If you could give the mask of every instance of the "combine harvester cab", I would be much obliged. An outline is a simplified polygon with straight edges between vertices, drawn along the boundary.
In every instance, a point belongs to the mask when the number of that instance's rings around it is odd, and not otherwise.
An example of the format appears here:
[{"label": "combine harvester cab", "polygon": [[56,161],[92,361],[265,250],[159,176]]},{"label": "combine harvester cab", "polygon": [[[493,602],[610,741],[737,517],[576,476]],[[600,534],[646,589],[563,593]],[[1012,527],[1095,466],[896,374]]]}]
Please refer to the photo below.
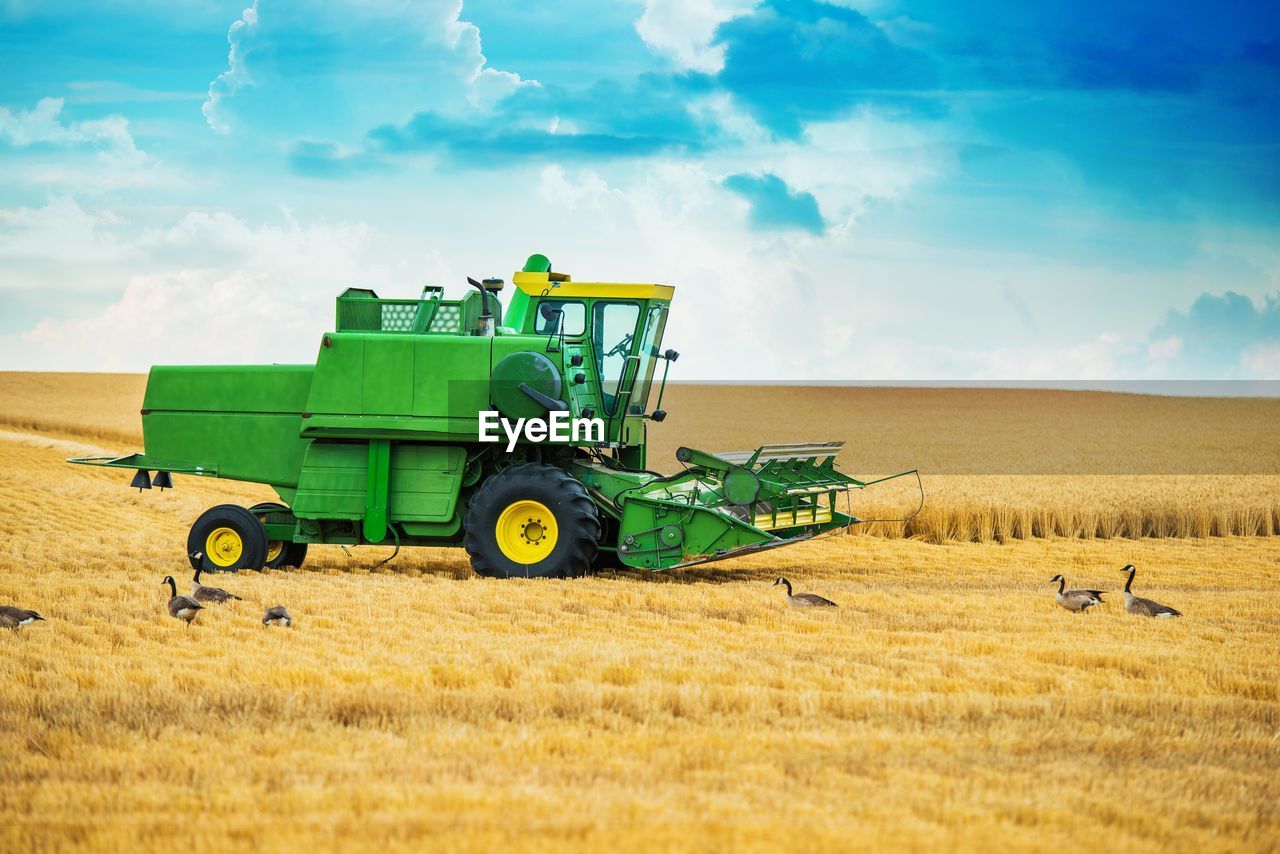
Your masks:
[{"label": "combine harvester cab", "polygon": [[313,365],[153,367],[141,409],[145,452],[121,457],[76,458],[68,462],[133,470],[132,487],[171,487],[173,473],[271,485],[281,501],[250,506],[218,505],[194,521],[185,546],[192,563],[208,571],[303,565],[308,544],[463,546],[477,572],[489,576],[577,576],[594,567],[676,568],[794,543],[856,524],[847,495],[867,485],[834,468],[841,443],[774,445],[732,454],[679,449],[680,474],[661,476],[647,470],[646,429],[666,417],[660,405],[674,351],[660,349],[674,288],[665,285],[574,282],[535,254],[514,277],[515,291],[504,312],[499,300],[504,282],[487,278],[459,300],[445,300],[439,287],[427,287],[419,299],[381,299],[372,291],[351,288],[338,297],[335,329],[321,337]]}]

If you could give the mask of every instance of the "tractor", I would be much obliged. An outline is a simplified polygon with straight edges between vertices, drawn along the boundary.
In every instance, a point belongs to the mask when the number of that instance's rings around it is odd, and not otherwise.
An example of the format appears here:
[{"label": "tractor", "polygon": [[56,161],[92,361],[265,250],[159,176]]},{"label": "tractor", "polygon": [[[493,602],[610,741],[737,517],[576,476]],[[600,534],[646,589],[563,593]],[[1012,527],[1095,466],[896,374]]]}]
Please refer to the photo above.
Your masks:
[{"label": "tractor", "polygon": [[[714,453],[681,447],[678,474],[662,475],[647,469],[646,432],[666,417],[661,407],[669,368],[679,355],[661,344],[674,289],[667,285],[576,282],[535,254],[513,278],[513,293],[504,311],[502,279],[467,280],[472,288],[460,300],[445,299],[443,287],[427,286],[418,299],[383,299],[369,289],[349,288],[337,298],[334,330],[321,335],[315,365],[154,366],[149,374],[141,415],[145,452],[125,456],[76,458],[67,462],[133,470],[132,487],[171,487],[176,474],[269,484],[280,500],[248,507],[226,504],[208,509],[192,524],[185,547],[192,564],[207,572],[302,566],[310,544],[405,546],[465,547],[475,572],[489,577],[574,577],[598,568],[675,569],[803,541],[859,522],[838,499],[866,485],[835,468],[840,442],[768,445],[749,451]],[[481,429],[499,419],[525,427],[495,438]],[[547,421],[574,423],[572,432],[545,429]]]}]

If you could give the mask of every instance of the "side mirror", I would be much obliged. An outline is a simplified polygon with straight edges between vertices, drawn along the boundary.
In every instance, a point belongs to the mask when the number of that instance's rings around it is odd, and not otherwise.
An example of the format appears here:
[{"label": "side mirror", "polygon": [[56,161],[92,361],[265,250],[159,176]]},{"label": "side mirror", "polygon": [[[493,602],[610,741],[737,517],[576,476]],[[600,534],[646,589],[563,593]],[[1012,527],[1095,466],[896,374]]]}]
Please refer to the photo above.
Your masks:
[{"label": "side mirror", "polygon": [[660,423],[664,421],[668,414],[663,410],[657,408],[650,416],[651,420]]},{"label": "side mirror", "polygon": [[678,360],[679,356],[679,353],[673,349],[667,349],[663,354],[663,358],[670,362],[674,362]]}]

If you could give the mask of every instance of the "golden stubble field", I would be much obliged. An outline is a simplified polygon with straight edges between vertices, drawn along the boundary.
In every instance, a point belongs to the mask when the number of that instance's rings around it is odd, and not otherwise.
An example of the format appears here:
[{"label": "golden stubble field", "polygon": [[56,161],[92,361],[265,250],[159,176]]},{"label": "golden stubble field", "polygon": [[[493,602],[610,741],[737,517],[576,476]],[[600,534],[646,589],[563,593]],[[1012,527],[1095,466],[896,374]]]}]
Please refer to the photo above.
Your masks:
[{"label": "golden stubble field", "polygon": [[[172,493],[130,493],[124,475],[62,465],[64,456],[123,447],[136,409],[127,382],[83,381],[75,400],[40,409],[63,386],[0,376],[7,407],[0,451],[0,601],[39,609],[50,621],[0,638],[0,837],[8,848],[137,849],[307,846],[318,849],[668,848],[673,849],[1047,848],[1081,844],[1118,850],[1274,850],[1280,843],[1280,538],[1251,536],[1152,539],[1032,538],[1003,544],[844,536],[670,576],[609,574],[567,583],[474,579],[462,551],[413,551],[375,572],[368,569],[390,550],[317,548],[305,570],[217,577],[246,601],[204,613],[190,630],[164,613],[163,574],[182,572],[186,526],[209,504],[268,498],[261,488],[181,477]],[[1125,562],[1138,564],[1137,589],[1184,611],[1182,620],[1147,621],[1124,614],[1120,598],[1082,617],[1056,607],[1047,578],[1062,571],[1072,585],[1120,590]],[[823,614],[790,611],[770,584],[779,573],[842,604]],[[294,630],[261,627],[262,609],[281,602],[295,613]],[[1271,475],[1231,476],[1232,497],[1247,500]],[[1042,489],[1024,475],[1015,502]]]}]

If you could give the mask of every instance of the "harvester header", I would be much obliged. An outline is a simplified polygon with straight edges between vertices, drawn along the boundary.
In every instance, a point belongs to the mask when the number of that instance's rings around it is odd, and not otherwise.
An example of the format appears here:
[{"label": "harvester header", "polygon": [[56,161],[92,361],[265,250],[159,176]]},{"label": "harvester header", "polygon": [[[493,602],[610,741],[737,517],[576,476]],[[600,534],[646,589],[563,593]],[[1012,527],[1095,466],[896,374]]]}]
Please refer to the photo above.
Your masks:
[{"label": "harvester header", "polygon": [[302,565],[309,544],[463,545],[477,573],[490,576],[576,576],[595,566],[670,569],[798,542],[858,522],[837,500],[864,485],[834,467],[841,443],[805,443],[718,454],[680,448],[681,473],[664,477],[647,470],[647,430],[666,417],[661,405],[668,370],[679,354],[661,346],[674,288],[668,285],[576,282],[536,254],[513,276],[511,294],[504,311],[502,279],[468,280],[469,289],[460,299],[445,299],[443,287],[427,286],[417,299],[385,299],[368,289],[350,288],[337,297],[335,329],[320,336],[315,365],[152,367],[142,410],[145,453],[69,460],[74,463],[136,470],[133,487],[170,486],[173,473],[269,484],[281,502],[211,507],[193,524],[185,548],[193,563],[208,571]]}]

